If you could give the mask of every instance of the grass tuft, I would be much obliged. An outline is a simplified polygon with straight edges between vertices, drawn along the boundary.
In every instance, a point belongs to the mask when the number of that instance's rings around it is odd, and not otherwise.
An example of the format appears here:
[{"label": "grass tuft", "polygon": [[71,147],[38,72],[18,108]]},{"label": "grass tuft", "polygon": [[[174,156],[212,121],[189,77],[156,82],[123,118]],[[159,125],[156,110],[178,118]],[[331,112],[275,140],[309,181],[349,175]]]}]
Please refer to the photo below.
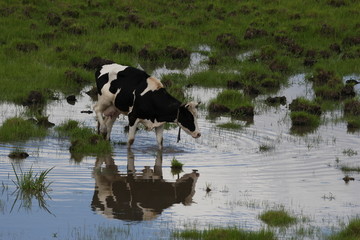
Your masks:
[{"label": "grass tuft", "polygon": [[182,169],[182,168],[184,164],[179,161],[174,157],[171,162],[171,168],[174,169]]},{"label": "grass tuft", "polygon": [[207,230],[195,230],[195,229],[176,232],[173,233],[173,237],[176,239],[192,239],[213,240],[225,240],[232,239],[255,240],[271,240],[276,239],[273,232],[262,230],[258,232],[251,232],[245,231],[234,227],[232,228],[214,228]]},{"label": "grass tuft", "polygon": [[211,101],[208,108],[210,112],[215,113],[229,113],[234,116],[253,116],[254,114],[254,107],[249,98],[245,96],[240,92],[236,90],[225,90],[218,94],[216,98]]},{"label": "grass tuft", "polygon": [[13,164],[12,163],[12,167],[16,178],[16,181],[13,180],[14,183],[19,190],[26,194],[38,195],[42,195],[48,191],[51,183],[46,183],[47,176],[48,174],[54,167],[51,168],[43,171],[39,174],[37,173],[35,174],[31,166],[28,172],[23,172],[21,168],[19,174],[16,170]]},{"label": "grass tuft", "polygon": [[101,136],[95,133],[94,130],[88,127],[84,127],[78,122],[73,120],[69,120],[56,128],[58,132],[62,135],[70,137],[71,145],[69,149],[73,156],[76,156],[92,154],[100,154],[109,153],[112,151],[112,147],[109,141],[106,140]]},{"label": "grass tuft", "polygon": [[297,222],[297,220],[296,218],[289,215],[285,210],[281,209],[282,210],[270,210],[263,213],[258,217],[264,222],[270,226],[280,227],[284,227],[288,226]]},{"label": "grass tuft", "polygon": [[25,120],[19,117],[13,117],[15,118],[10,118],[6,120],[0,128],[0,141],[5,142],[26,141],[32,138],[44,138],[47,134],[47,129],[45,128],[36,126],[35,124],[30,121]]},{"label": "grass tuft", "polygon": [[360,239],[360,219],[358,218],[351,220],[348,225],[343,230],[336,234],[332,235],[329,239],[334,240],[353,240]]}]

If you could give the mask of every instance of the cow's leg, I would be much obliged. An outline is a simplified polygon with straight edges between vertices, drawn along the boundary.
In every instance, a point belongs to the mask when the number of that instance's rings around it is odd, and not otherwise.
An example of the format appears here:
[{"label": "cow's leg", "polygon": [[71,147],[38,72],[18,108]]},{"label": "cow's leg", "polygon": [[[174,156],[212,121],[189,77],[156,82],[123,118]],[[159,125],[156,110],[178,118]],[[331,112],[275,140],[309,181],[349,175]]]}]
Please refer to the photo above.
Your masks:
[{"label": "cow's leg", "polygon": [[103,113],[111,104],[111,102],[103,102],[98,101],[93,107],[93,108],[95,112],[98,123],[98,130],[100,134],[106,135],[106,129],[105,122],[103,117]]},{"label": "cow's leg", "polygon": [[160,126],[155,128],[156,137],[159,149],[160,150],[162,150],[163,146],[163,137],[164,125],[162,125]]},{"label": "cow's leg", "polygon": [[120,114],[114,114],[110,116],[106,116],[105,119],[106,133],[106,139],[109,140],[110,140],[110,136],[114,123],[119,115]]},{"label": "cow's leg", "polygon": [[131,120],[129,125],[128,140],[128,148],[131,148],[131,145],[134,143],[135,135],[138,123],[139,123],[139,119],[138,119],[132,124],[131,125]]}]

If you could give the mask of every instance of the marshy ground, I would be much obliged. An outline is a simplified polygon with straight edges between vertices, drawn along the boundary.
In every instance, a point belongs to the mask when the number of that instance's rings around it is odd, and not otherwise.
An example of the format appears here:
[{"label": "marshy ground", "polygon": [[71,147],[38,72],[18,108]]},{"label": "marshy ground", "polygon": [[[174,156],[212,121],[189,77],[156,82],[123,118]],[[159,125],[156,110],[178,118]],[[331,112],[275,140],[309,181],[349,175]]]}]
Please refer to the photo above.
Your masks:
[{"label": "marshy ground", "polygon": [[[182,1],[178,2],[158,1],[89,1],[79,2],[67,1],[55,2],[31,1],[0,2],[0,55],[1,63],[0,91],[0,179],[1,183],[0,216],[8,220],[0,226],[0,239],[96,239],[125,238],[130,239],[183,237],[172,233],[185,230],[195,230],[233,228],[265,235],[264,239],[282,238],[307,239],[326,239],[340,231],[333,239],[340,239],[346,231],[340,232],[351,220],[350,228],[356,228],[359,215],[359,146],[360,120],[359,87],[354,80],[360,80],[360,60],[359,3],[345,0],[297,1],[218,1],[210,2]],[[145,166],[153,167],[159,157],[156,148],[155,134],[140,129],[132,153],[122,144],[126,139],[126,119],[121,117],[115,125],[111,144],[104,142],[95,134],[96,124],[91,107],[94,101],[87,93],[93,89],[95,65],[108,60],[139,67],[161,79],[169,91],[180,100],[192,99],[202,101],[199,113],[199,124],[203,136],[195,141],[183,133],[181,142],[176,144],[177,130],[170,125],[165,132],[165,150],[161,153],[163,179],[172,182],[195,169],[200,173],[191,202],[178,202],[160,210],[143,202],[144,216],[153,216],[152,221],[134,221],[107,217],[121,212],[118,205],[104,209],[93,209],[91,204],[100,189],[95,185],[97,173],[127,173],[129,159],[135,159],[135,168],[139,174]],[[13,193],[16,187],[13,181],[20,169],[41,173],[48,170],[47,179],[51,184],[41,201],[36,197],[19,199]],[[281,210],[296,220],[291,225],[275,226],[260,219],[262,214]],[[95,165],[104,153],[112,155],[116,166]],[[180,173],[173,174],[170,167],[173,158],[184,164]]]}]

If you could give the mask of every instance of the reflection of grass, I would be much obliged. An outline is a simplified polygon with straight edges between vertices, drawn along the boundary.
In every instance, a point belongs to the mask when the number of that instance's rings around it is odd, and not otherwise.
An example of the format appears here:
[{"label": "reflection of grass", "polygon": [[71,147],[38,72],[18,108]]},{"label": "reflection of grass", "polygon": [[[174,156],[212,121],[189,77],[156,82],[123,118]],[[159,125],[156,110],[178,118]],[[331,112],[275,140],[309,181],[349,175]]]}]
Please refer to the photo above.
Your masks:
[{"label": "reflection of grass", "polygon": [[231,129],[235,130],[242,129],[243,127],[242,125],[232,122],[227,122],[229,123],[218,124],[217,126],[221,128],[227,129]]},{"label": "reflection of grass", "polygon": [[25,193],[37,195],[35,194],[41,194],[46,193],[51,183],[46,183],[45,181],[49,172],[54,168],[51,168],[43,171],[38,174],[34,174],[34,173],[31,167],[28,172],[23,172],[21,168],[20,169],[20,173],[17,173],[15,169],[14,165],[12,165],[13,169],[16,179],[16,181],[13,181],[18,189],[19,189]]},{"label": "reflection of grass", "polygon": [[360,218],[356,218],[356,219],[351,220],[348,225],[343,230],[336,234],[332,235],[329,239],[334,240],[351,240],[360,239]]},{"label": "reflection of grass", "polygon": [[360,167],[353,167],[345,165],[343,165],[340,167],[341,171],[346,172],[360,172]]},{"label": "reflection of grass", "polygon": [[259,146],[259,151],[262,152],[267,152],[275,149],[275,146],[271,145],[263,144]]},{"label": "reflection of grass", "polygon": [[242,230],[238,228],[233,227],[231,228],[212,228],[208,230],[198,230],[194,229],[181,231],[176,231],[173,233],[173,237],[183,239],[202,239],[206,240],[215,239],[221,240],[224,239],[235,239],[258,240],[267,240],[276,239],[273,232],[262,230],[258,232],[250,232]]},{"label": "reflection of grass", "polygon": [[289,215],[285,210],[281,209],[282,210],[270,210],[263,213],[258,217],[262,220],[262,221],[266,223],[270,226],[275,226],[279,227],[291,225],[291,224],[296,223],[297,219],[296,218]]},{"label": "reflection of grass", "polygon": [[0,141],[6,142],[19,141],[26,141],[30,139],[31,138],[42,138],[46,136],[47,132],[46,128],[36,126],[36,125],[31,122],[18,117],[13,117],[15,118],[10,118],[6,120],[0,128]]},{"label": "reflection of grass", "polygon": [[17,193],[16,198],[12,206],[11,210],[13,209],[16,203],[20,199],[22,204],[19,206],[23,206],[27,209],[30,209],[32,205],[32,198],[34,197],[38,200],[39,207],[44,209],[50,213],[47,207],[46,200],[45,202],[44,196],[48,196],[47,192],[49,191],[49,187],[51,182],[47,183],[46,180],[49,173],[53,168],[48,169],[36,174],[33,171],[31,167],[28,172],[23,172],[21,168],[19,174],[15,169],[14,165],[12,165],[13,169],[16,179],[16,181],[13,181],[17,188],[17,191],[14,193]]},{"label": "reflection of grass", "polygon": [[349,156],[350,157],[358,154],[357,151],[354,150],[350,148],[346,149],[344,149],[342,153],[345,155]]}]

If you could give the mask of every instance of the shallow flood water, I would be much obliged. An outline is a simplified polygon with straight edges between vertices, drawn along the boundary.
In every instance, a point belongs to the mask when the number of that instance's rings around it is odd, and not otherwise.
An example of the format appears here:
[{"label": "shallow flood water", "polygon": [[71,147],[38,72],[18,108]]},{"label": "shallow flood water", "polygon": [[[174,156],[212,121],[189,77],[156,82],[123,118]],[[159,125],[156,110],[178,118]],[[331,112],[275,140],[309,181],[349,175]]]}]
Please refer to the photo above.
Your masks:
[{"label": "shallow flood water", "polygon": [[[360,151],[360,133],[347,133],[346,123],[329,121],[313,132],[302,136],[290,134],[291,123],[287,106],[270,107],[262,104],[263,96],[256,98],[257,106],[254,121],[240,130],[227,130],[219,128],[217,124],[231,121],[226,116],[208,120],[206,110],[200,110],[199,121],[202,137],[194,139],[182,132],[181,141],[177,143],[177,129],[166,130],[164,134],[164,152],[158,152],[154,133],[141,130],[137,133],[134,145],[130,152],[126,146],[117,143],[126,141],[124,130],[126,119],[122,117],[115,123],[112,135],[114,146],[113,154],[104,158],[88,156],[79,161],[71,159],[68,140],[58,138],[54,130],[46,139],[12,144],[0,143],[0,179],[1,183],[0,220],[0,239],[169,239],[172,230],[191,228],[203,229],[212,226],[236,226],[248,230],[257,230],[266,226],[257,216],[265,210],[283,208],[303,220],[286,230],[274,228],[280,238],[290,238],[302,229],[306,234],[295,235],[297,239],[323,239],[349,220],[360,215],[360,173],[348,173],[356,179],[346,184],[342,179],[345,175],[338,167],[342,165],[360,166],[359,156],[346,154],[346,150]],[[52,190],[45,197],[46,205],[41,207],[35,198],[30,202],[16,198],[12,165],[25,171],[31,167],[36,172],[55,167],[48,175]],[[92,101],[84,92],[75,105],[70,105],[63,100],[48,104],[45,116],[49,114],[49,121],[59,125],[69,118],[80,121],[95,129],[96,124],[94,114],[83,114],[81,110],[91,110]],[[305,75],[292,76],[288,85],[275,95],[287,97],[287,104],[300,95],[313,98],[311,88],[304,80]],[[190,88],[187,93],[195,99],[206,103],[218,93],[220,89]],[[0,123],[23,112],[23,108],[3,103],[0,107]],[[31,155],[25,160],[13,161],[7,155],[18,145]],[[172,175],[170,167],[173,157],[184,164],[183,173]],[[326,120],[340,116],[340,111],[325,115]],[[270,147],[265,151],[261,150],[261,146]],[[129,169],[133,172],[132,176],[127,175]],[[206,192],[208,186],[212,191]]]}]

